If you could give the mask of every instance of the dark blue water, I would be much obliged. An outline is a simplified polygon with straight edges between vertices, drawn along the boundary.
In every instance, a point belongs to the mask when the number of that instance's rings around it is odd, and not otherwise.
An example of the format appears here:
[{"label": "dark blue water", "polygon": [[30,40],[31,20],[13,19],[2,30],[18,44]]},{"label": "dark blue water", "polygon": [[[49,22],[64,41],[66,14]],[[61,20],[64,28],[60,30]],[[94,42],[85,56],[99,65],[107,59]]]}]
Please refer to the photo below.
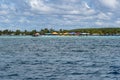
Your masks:
[{"label": "dark blue water", "polygon": [[58,36],[52,37],[13,37],[9,37],[1,36],[0,39],[0,80],[120,80],[120,37],[116,36],[90,36],[84,37],[86,36],[80,37],[56,37]]}]

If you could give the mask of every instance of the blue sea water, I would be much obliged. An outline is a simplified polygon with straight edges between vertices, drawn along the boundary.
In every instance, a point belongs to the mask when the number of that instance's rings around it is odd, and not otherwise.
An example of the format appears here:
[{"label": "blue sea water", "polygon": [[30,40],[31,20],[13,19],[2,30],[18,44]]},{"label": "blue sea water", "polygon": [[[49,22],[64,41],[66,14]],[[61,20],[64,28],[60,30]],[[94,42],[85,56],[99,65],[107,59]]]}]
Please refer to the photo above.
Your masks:
[{"label": "blue sea water", "polygon": [[71,37],[64,36],[66,37],[58,36],[42,36],[38,37],[24,36],[0,36],[0,80],[120,80],[120,36],[70,36]]}]

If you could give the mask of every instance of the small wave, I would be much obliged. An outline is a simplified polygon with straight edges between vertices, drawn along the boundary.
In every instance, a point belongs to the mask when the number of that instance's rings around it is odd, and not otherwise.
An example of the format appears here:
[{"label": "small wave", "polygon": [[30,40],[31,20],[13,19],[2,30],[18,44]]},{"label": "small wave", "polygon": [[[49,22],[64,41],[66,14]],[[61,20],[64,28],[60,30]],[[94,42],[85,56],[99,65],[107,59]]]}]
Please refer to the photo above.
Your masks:
[{"label": "small wave", "polygon": [[98,71],[94,71],[96,72],[91,72],[83,73],[75,72],[70,74],[73,75],[87,75],[96,74],[94,75],[99,74],[101,73]]},{"label": "small wave", "polygon": [[72,52],[90,52],[87,50],[72,50]]},{"label": "small wave", "polygon": [[85,73],[71,73],[71,75],[83,75]]},{"label": "small wave", "polygon": [[19,76],[16,72],[15,74],[10,74],[6,76],[12,77],[16,77]]},{"label": "small wave", "polygon": [[68,61],[63,64],[77,64],[77,63],[72,61]]},{"label": "small wave", "polygon": [[119,68],[120,70],[120,66],[110,66],[110,68],[116,68],[114,69],[118,68],[117,69]]},{"label": "small wave", "polygon": [[29,77],[22,80],[45,80],[40,78],[35,78]]},{"label": "small wave", "polygon": [[109,74],[116,75],[120,75],[120,72],[116,71],[112,71],[112,72],[107,73]]}]

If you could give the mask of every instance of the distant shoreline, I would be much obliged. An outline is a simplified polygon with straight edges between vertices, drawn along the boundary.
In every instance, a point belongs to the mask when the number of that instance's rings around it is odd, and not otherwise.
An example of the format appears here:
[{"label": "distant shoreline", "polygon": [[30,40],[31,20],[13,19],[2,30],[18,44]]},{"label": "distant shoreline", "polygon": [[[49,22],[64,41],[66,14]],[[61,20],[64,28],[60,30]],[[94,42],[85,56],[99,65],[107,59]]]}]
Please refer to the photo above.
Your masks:
[{"label": "distant shoreline", "polygon": [[97,36],[103,37],[101,36],[105,37],[104,36],[108,37],[107,36],[109,37],[110,36],[120,36],[120,35],[89,35],[85,36],[87,35],[74,36],[67,36],[55,35],[41,35],[37,36],[25,35],[11,35],[13,36],[9,35],[0,35],[0,37],[85,37],[89,36],[87,37],[92,36],[90,37],[94,36],[92,37]]},{"label": "distant shoreline", "polygon": [[46,29],[36,30],[29,31],[25,30],[24,31],[18,30],[14,31],[6,29],[7,30],[0,30],[0,36],[7,36],[5,35],[9,36],[7,35],[12,36],[30,36],[28,35],[33,36],[39,36],[43,35],[44,36],[45,35],[50,36],[48,35],[52,36],[50,35],[54,36],[58,35],[56,36],[90,36],[88,35],[93,36],[120,36],[120,28],[91,28],[79,29],[65,30],[63,29],[57,30],[45,28]]}]

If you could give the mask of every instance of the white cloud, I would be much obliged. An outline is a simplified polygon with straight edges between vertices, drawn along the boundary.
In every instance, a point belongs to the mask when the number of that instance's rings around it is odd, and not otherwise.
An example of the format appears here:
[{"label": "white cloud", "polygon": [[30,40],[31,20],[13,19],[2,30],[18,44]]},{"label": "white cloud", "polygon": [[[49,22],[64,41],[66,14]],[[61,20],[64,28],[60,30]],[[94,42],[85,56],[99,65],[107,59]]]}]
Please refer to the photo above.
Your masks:
[{"label": "white cloud", "polygon": [[106,6],[113,9],[117,8],[119,5],[119,4],[118,0],[100,0],[101,3]]},{"label": "white cloud", "polygon": [[9,6],[5,4],[1,4],[0,7],[4,9],[7,9],[8,7]]},{"label": "white cloud", "polygon": [[8,12],[4,10],[2,10],[1,12],[0,10],[0,15],[4,15],[8,14]]},{"label": "white cloud", "polygon": [[77,0],[68,0],[68,2],[74,2],[75,3],[79,1]]},{"label": "white cloud", "polygon": [[85,8],[90,9],[90,5],[89,7],[88,5],[85,1],[84,4]]},{"label": "white cloud", "polygon": [[5,23],[9,23],[11,21],[9,19],[5,19],[4,21]]},{"label": "white cloud", "polygon": [[[90,0],[19,0],[4,0],[7,2],[3,3],[0,3],[0,15],[1,21],[0,19],[0,24],[2,23],[6,23],[5,26],[11,24],[19,25],[20,26],[29,25],[33,28],[35,28],[31,26],[49,25],[59,26],[60,24],[61,28],[63,25],[70,26],[76,25],[86,26],[86,27],[98,25],[99,26],[117,25],[120,25],[119,17],[120,13],[119,15],[120,4],[119,6],[120,2],[119,0],[94,0],[96,1]],[[4,18],[1,18],[2,15]],[[115,20],[116,20],[118,21],[114,21]],[[112,22],[113,20],[113,23],[110,22]],[[22,3],[19,3],[20,2]]]},{"label": "white cloud", "polygon": [[[111,16],[108,15],[102,12],[100,12],[97,16],[96,14],[96,18],[104,20],[110,20]],[[109,13],[108,12],[108,14],[109,14]]]},{"label": "white cloud", "polygon": [[10,23],[11,22],[9,18],[2,16],[0,16],[0,22],[5,23]]},{"label": "white cloud", "polygon": [[48,6],[44,4],[43,0],[29,0],[29,1],[31,8],[36,10],[48,12],[49,11],[51,11],[51,8]]},{"label": "white cloud", "polygon": [[71,21],[72,24],[80,24],[84,22],[84,23],[87,22],[88,23],[95,20],[96,16],[92,15],[91,16],[87,16],[75,15],[64,15],[62,16],[65,22],[66,21]]},{"label": "white cloud", "polygon": [[22,13],[26,16],[34,16],[33,13],[29,12],[24,12]]},{"label": "white cloud", "polygon": [[11,5],[7,4],[9,5],[5,4],[2,4],[1,3],[0,8],[5,10],[8,11],[8,10],[15,11],[16,9],[14,5],[13,4]]},{"label": "white cloud", "polygon": [[119,20],[117,21],[115,22],[120,25],[120,20]]},{"label": "white cloud", "polygon": [[96,21],[95,24],[101,26],[99,25],[103,25],[103,22],[99,21]]},{"label": "white cloud", "polygon": [[71,14],[78,14],[82,13],[78,10],[72,10],[67,13]]},{"label": "white cloud", "polygon": [[24,17],[21,17],[19,21],[21,23],[30,23],[32,21],[30,21]]},{"label": "white cloud", "polygon": [[81,14],[90,15],[95,13],[95,10],[91,9],[89,5],[85,2],[83,2],[78,5],[77,3],[77,5],[75,4],[79,1],[77,0],[61,0],[62,3],[60,4],[56,3],[58,4],[52,3],[47,3],[43,0],[28,0],[28,2],[34,12],[36,10],[38,11],[36,13],[51,14]]}]

